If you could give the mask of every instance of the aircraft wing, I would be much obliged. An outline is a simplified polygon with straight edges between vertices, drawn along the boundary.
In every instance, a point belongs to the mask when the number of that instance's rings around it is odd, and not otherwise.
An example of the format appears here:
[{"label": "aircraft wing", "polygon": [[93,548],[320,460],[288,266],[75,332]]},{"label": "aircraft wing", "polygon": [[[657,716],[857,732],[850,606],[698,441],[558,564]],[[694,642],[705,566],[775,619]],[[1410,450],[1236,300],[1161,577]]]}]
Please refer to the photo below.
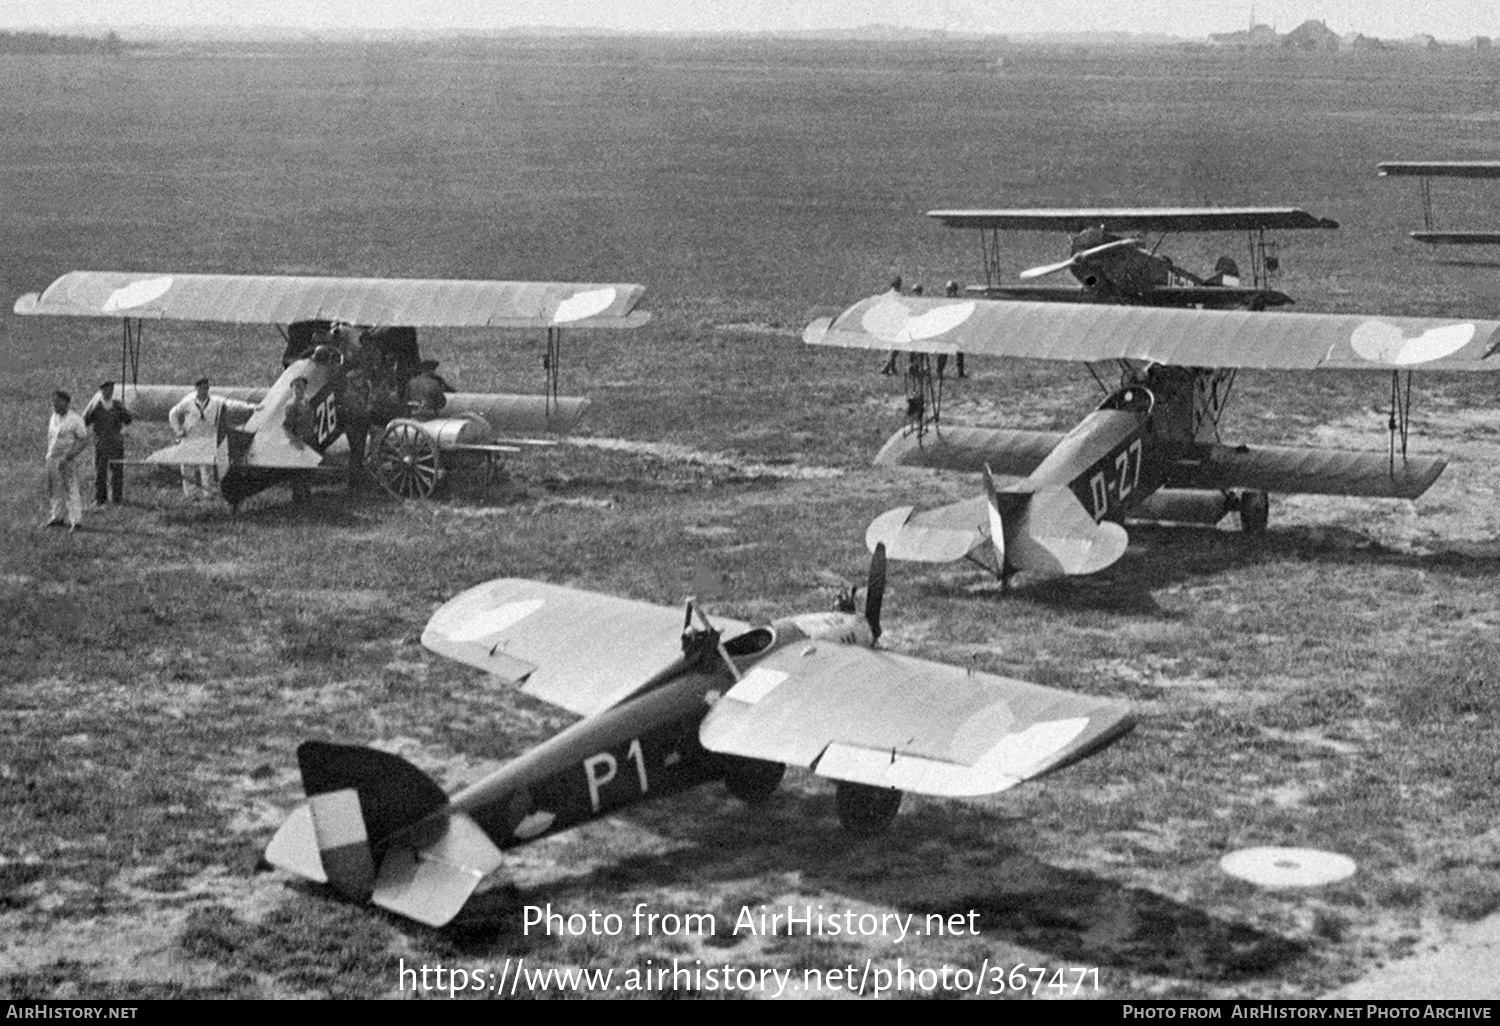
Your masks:
[{"label": "aircraft wing", "polygon": [[543,327],[633,328],[648,321],[650,315],[634,309],[644,296],[643,285],[422,279],[396,279],[70,271],[39,293],[28,293],[15,301],[16,314],[160,319],[233,323],[287,324],[310,320],[340,321],[367,326],[538,328]]},{"label": "aircraft wing", "polygon": [[1500,178],[1500,161],[1428,161],[1424,162],[1384,162],[1377,164],[1378,175],[1385,176],[1456,177],[1479,178]]},{"label": "aircraft wing", "polygon": [[1135,722],[1123,704],[882,651],[818,642],[790,646],[756,665],[713,707],[700,728],[700,742],[711,751],[802,766],[828,778],[943,796],[972,796],[998,792],[1092,754],[1126,734]]},{"label": "aircraft wing", "polygon": [[1321,369],[1486,371],[1500,369],[1500,322],[1471,319],[1439,319],[1362,315],[1178,309],[1157,307],[912,297],[886,293],[863,300],[836,317],[815,319],[803,332],[808,344],[874,349],[1036,358],[1080,362],[1132,359],[1177,366],[1301,370]]},{"label": "aircraft wing", "polygon": [[1119,231],[1206,231],[1280,229],[1330,229],[1339,227],[1337,222],[1295,208],[1271,207],[1211,208],[1090,208],[933,210],[926,213],[947,227],[986,229],[1079,232],[1087,228],[1103,226]]},{"label": "aircraft wing", "polygon": [[1203,461],[1176,461],[1168,472],[1164,487],[1194,489],[1248,489],[1284,494],[1314,494],[1415,499],[1424,494],[1446,467],[1445,460],[1428,458],[1391,461],[1387,454],[1338,450],[1268,446],[1234,447],[1215,445]]},{"label": "aircraft wing", "polygon": [[[499,579],[470,588],[443,604],[432,616],[422,634],[422,644],[435,653],[478,668],[507,681],[522,684],[523,692],[582,716],[615,704],[681,657],[682,610],[523,579]],[[746,624],[714,618],[726,637],[749,628]]]},{"label": "aircraft wing", "polygon": [[927,468],[981,474],[987,467],[998,476],[1027,477],[1036,469],[1064,437],[1063,433],[948,425],[922,435],[905,431],[899,432],[887,441],[875,458],[875,465]]},{"label": "aircraft wing", "polygon": [[1494,231],[1412,231],[1407,234],[1415,241],[1430,245],[1500,245],[1500,232]]}]

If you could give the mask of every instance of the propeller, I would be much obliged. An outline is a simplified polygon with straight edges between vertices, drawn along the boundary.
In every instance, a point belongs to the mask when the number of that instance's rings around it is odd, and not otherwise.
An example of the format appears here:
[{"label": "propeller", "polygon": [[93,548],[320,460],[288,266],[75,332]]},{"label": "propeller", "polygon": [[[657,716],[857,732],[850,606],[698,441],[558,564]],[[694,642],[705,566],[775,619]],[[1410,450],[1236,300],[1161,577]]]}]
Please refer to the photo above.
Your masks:
[{"label": "propeller", "polygon": [[872,556],[867,583],[867,595],[865,605],[865,616],[871,630],[872,640],[877,641],[881,634],[880,616],[886,583],[886,545],[882,542],[877,544]]},{"label": "propeller", "polygon": [[1111,241],[1076,253],[1066,260],[1057,263],[1030,268],[1021,272],[1018,277],[1022,280],[1031,280],[1049,275],[1081,265],[1086,261],[1109,252],[1139,246],[1141,240],[1133,238],[1125,238]]}]

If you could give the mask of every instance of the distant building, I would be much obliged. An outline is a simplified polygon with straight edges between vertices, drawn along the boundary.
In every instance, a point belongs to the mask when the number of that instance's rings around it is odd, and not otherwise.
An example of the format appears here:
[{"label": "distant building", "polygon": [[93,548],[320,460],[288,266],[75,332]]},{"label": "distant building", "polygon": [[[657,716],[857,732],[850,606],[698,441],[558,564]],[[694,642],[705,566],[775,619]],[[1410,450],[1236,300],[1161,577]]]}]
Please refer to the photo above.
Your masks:
[{"label": "distant building", "polygon": [[1284,47],[1312,51],[1337,51],[1340,47],[1339,37],[1322,20],[1308,20],[1281,38],[1281,43]]},{"label": "distant building", "polygon": [[1276,45],[1280,38],[1274,29],[1264,24],[1257,24],[1246,30],[1239,30],[1234,32],[1213,34],[1208,38],[1211,45],[1236,48],[1265,47]]},{"label": "distant building", "polygon": [[1441,45],[1431,34],[1418,34],[1402,41],[1402,45],[1407,48],[1427,50],[1438,50]]},{"label": "distant building", "polygon": [[1473,38],[1472,43],[1473,49],[1487,51],[1492,49],[1492,41],[1490,37],[1480,35]]},{"label": "distant building", "polygon": [[1391,46],[1384,41],[1374,37],[1370,37],[1359,33],[1356,33],[1343,41],[1343,47],[1353,52],[1377,52],[1389,50]]}]

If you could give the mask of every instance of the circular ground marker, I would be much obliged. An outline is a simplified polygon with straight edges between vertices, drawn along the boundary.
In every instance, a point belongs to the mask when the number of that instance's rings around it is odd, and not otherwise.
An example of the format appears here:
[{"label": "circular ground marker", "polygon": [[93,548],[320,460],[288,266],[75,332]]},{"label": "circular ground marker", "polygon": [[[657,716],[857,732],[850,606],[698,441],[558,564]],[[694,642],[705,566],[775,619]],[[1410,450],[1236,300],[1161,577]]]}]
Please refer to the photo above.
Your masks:
[{"label": "circular ground marker", "polygon": [[1350,877],[1356,870],[1356,862],[1344,855],[1313,849],[1278,847],[1261,847],[1236,851],[1224,856],[1220,863],[1221,869],[1228,874],[1267,888],[1313,887],[1331,883]]}]

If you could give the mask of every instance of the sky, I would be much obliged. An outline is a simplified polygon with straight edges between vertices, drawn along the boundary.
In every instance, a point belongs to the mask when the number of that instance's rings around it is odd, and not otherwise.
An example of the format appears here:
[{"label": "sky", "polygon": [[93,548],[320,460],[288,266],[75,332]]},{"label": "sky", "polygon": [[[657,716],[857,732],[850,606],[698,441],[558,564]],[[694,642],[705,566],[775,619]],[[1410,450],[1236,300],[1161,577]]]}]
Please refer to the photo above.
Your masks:
[{"label": "sky", "polygon": [[0,29],[123,28],[131,25],[248,27],[261,25],[312,30],[491,29],[530,25],[653,31],[761,31],[843,28],[878,23],[923,28],[1011,33],[1117,31],[1171,35],[1191,39],[1247,27],[1253,7],[1256,20],[1286,31],[1309,19],[1321,19],[1340,35],[1356,31],[1383,38],[1402,38],[1420,33],[1456,40],[1481,35],[1500,37],[1500,0],[1062,0],[250,0],[0,0]]}]

